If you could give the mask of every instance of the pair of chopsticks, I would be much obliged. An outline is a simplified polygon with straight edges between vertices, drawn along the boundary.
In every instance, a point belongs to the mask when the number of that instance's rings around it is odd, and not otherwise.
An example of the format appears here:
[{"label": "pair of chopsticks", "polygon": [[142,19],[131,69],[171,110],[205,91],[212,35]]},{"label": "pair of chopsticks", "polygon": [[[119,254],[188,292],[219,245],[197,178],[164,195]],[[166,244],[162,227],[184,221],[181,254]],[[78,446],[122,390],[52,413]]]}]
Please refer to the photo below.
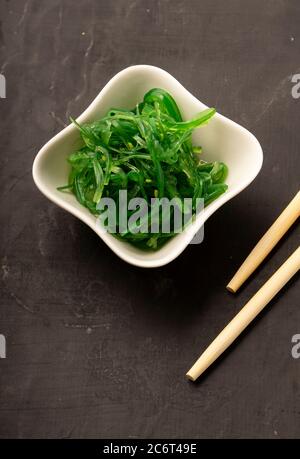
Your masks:
[{"label": "pair of chopsticks", "polygon": [[[262,310],[300,269],[300,245],[285,262],[258,291],[242,309],[222,331],[210,345],[186,374],[187,379],[194,381],[225,351]],[[300,215],[300,190],[293,199],[257,244],[241,266],[227,286],[228,291],[235,293],[255,270],[271,251]]]}]

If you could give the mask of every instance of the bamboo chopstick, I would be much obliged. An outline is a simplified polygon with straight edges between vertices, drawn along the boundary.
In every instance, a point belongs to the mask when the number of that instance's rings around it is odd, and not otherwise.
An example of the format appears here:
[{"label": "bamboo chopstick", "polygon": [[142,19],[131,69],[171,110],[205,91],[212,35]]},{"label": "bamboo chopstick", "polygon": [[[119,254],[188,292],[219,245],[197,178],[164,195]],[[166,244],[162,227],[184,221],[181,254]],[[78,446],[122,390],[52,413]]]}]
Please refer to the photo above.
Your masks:
[{"label": "bamboo chopstick", "polygon": [[297,219],[300,215],[300,190],[293,199],[257,244],[243,263],[227,286],[226,288],[231,292],[236,292],[240,287],[255,270],[270,252]]},{"label": "bamboo chopstick", "polygon": [[225,351],[241,333],[262,310],[283,287],[297,272],[300,268],[300,245],[285,262],[259,290],[233,319],[222,331],[199,358],[186,375],[187,378],[194,381]]}]

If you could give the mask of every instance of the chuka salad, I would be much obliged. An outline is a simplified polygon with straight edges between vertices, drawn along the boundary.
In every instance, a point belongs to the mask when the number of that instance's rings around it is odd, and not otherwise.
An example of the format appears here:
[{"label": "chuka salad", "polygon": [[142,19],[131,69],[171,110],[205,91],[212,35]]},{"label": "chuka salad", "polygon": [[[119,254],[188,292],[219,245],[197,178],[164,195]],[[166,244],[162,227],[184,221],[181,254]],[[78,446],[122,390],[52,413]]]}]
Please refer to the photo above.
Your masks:
[{"label": "chuka salad", "polygon": [[[174,201],[180,207],[185,198],[191,198],[193,215],[196,211],[196,202],[202,197],[206,206],[226,191],[227,166],[221,162],[206,162],[200,159],[201,147],[192,145],[192,131],[206,123],[216,114],[213,108],[206,109],[189,121],[183,121],[179,108],[171,95],[162,89],[154,88],[145,94],[143,101],[132,110],[112,109],[102,118],[90,124],[80,125],[72,119],[80,131],[84,146],[70,155],[68,161],[71,167],[68,184],[58,189],[74,193],[79,203],[86,207],[94,215],[99,216],[102,211],[98,205],[102,197],[113,198],[117,208],[121,205],[119,200],[120,190],[127,190],[128,201],[133,198],[142,198],[147,201],[150,209],[153,198],[167,198]],[[167,234],[159,229],[156,233],[151,232],[150,222],[146,222],[147,231],[137,231],[132,226],[126,231],[120,231],[117,220],[116,237],[145,249],[157,249],[169,238],[176,234],[172,230]],[[132,214],[132,210],[126,210],[129,219]],[[160,211],[156,217],[160,221],[162,217]]]}]

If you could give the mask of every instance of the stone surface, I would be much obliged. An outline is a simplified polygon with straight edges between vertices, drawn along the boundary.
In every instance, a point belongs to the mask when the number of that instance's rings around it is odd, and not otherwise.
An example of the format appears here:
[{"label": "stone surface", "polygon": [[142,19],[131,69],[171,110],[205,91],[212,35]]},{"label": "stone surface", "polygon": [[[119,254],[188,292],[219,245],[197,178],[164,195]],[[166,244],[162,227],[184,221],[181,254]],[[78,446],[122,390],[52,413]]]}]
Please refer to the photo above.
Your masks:
[{"label": "stone surface", "polygon": [[[291,336],[300,332],[299,283],[293,280],[218,363],[196,385],[186,381],[184,375],[199,354],[239,309],[299,244],[299,228],[294,227],[264,265],[235,297],[225,291],[226,283],[259,238],[299,188],[300,153],[299,100],[291,97],[291,76],[300,72],[299,1],[255,1],[218,0],[112,1],[2,0],[0,18],[0,71],[7,79],[7,98],[0,100],[1,122],[0,185],[1,283],[0,332],[7,338],[7,359],[0,359],[0,437],[160,438],[251,437],[283,438],[300,436],[300,361],[291,357]],[[166,69],[184,84],[193,94],[254,132],[263,146],[265,157],[262,172],[250,187],[215,214],[205,226],[205,239],[202,245],[189,247],[176,261],[161,269],[144,270],[131,267],[117,258],[89,228],[48,201],[36,189],[31,176],[32,162],[39,148],[68,122],[69,115],[77,116],[93,99],[106,82],[120,69],[139,63],[153,64]]]}]

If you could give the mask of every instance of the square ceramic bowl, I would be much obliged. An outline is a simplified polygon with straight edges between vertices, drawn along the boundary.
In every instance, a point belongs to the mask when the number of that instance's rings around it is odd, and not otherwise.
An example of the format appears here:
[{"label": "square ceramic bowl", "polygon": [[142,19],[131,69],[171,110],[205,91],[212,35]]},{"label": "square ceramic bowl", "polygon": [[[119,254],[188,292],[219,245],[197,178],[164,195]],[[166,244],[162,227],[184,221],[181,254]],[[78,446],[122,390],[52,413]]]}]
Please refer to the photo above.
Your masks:
[{"label": "square ceramic bowl", "polygon": [[[173,238],[157,251],[145,252],[102,231],[97,228],[96,219],[87,209],[80,205],[72,194],[57,191],[57,187],[67,184],[69,169],[66,159],[70,153],[82,146],[82,142],[77,128],[73,124],[67,127],[48,142],[38,153],[33,163],[33,177],[37,186],[46,197],[87,224],[120,258],[133,265],[141,267],[156,267],[164,265],[172,261],[184,250],[207,219],[224,204],[239,193],[252,182],[261,169],[263,158],[261,146],[257,140],[249,131],[218,113],[204,128],[196,129],[194,133],[194,142],[201,145],[203,149],[203,159],[208,161],[221,160],[229,166],[229,173],[227,181],[228,191],[209,205],[204,210],[184,231]],[[142,99],[145,93],[152,88],[159,87],[171,93],[175,99],[182,113],[184,119],[188,119],[208,107],[186,90],[175,78],[165,71],[156,67],[145,65],[137,65],[125,69],[116,75],[110,80],[91,104],[78,119],[79,123],[91,122],[103,116],[111,107],[130,108]]]}]

